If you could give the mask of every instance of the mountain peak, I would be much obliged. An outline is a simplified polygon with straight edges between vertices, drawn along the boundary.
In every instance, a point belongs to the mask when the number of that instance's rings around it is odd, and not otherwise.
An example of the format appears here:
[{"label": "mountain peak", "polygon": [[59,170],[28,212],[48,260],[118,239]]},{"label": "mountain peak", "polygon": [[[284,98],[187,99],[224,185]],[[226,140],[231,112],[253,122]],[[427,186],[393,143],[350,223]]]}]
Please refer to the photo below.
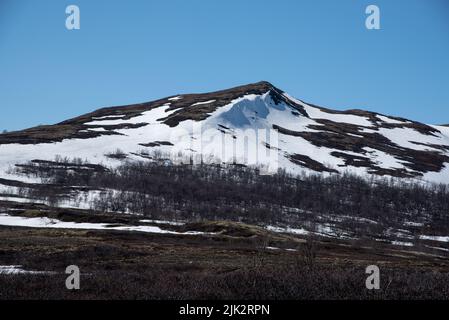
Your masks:
[{"label": "mountain peak", "polygon": [[267,81],[263,80],[255,83],[249,84],[247,85],[249,86],[253,86],[259,88],[263,88],[269,90],[273,89],[277,89],[274,85]]},{"label": "mountain peak", "polygon": [[263,80],[255,83],[248,84],[247,87],[254,88],[255,90],[259,90],[266,93],[270,91],[275,92],[282,94],[283,92],[284,91],[278,88],[268,81]]},{"label": "mountain peak", "polygon": [[[250,94],[262,94],[266,93],[270,91],[283,92],[274,86],[274,85],[267,81],[260,81],[258,82],[241,85],[234,87],[226,89],[208,93],[199,94],[195,94],[195,98],[201,98],[201,96],[209,96],[226,95],[230,95],[237,98],[243,95]],[[190,95],[182,95],[185,96],[192,96]]]}]

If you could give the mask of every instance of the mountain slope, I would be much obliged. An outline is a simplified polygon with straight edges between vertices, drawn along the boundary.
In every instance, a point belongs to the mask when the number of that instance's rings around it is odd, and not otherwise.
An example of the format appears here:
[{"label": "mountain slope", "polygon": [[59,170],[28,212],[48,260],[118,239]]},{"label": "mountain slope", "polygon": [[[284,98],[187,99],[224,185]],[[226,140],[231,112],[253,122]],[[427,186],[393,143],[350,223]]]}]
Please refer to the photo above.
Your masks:
[{"label": "mountain slope", "polygon": [[267,82],[260,82],[226,90],[203,94],[189,94],[170,97],[147,103],[100,109],[91,113],[50,126],[43,126],[0,135],[0,178],[17,179],[11,172],[10,167],[32,160],[54,160],[55,156],[85,159],[94,164],[114,166],[125,160],[137,160],[150,159],[155,152],[166,154],[168,158],[184,161],[233,162],[250,165],[262,165],[272,172],[282,167],[291,172],[319,172],[327,174],[348,171],[363,175],[369,174],[418,179],[435,182],[449,182],[449,127],[432,126],[401,118],[388,116],[361,110],[336,111],[320,107],[295,99]]}]

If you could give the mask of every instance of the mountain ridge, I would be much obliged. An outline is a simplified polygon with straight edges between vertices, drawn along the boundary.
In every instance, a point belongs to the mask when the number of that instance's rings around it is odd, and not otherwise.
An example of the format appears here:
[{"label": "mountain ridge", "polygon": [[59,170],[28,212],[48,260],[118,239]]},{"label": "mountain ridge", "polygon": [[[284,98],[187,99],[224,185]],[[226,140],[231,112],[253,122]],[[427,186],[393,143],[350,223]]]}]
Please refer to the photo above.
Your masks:
[{"label": "mountain ridge", "polygon": [[[207,153],[222,161],[230,161],[229,154],[225,158],[222,151],[228,147],[219,146],[221,140],[231,136],[238,144],[244,137],[246,129],[257,129],[274,130],[279,136],[279,146],[253,138],[253,143],[275,152],[280,159],[278,167],[297,172],[301,170],[324,173],[338,173],[347,169],[358,174],[371,174],[401,178],[414,178],[442,182],[449,176],[449,130],[443,126],[433,126],[395,116],[389,116],[361,109],[335,110],[322,107],[293,98],[267,81],[262,81],[213,92],[176,95],[148,102],[103,108],[51,125],[36,127],[0,135],[0,151],[18,160],[14,152],[24,153],[23,160],[37,160],[27,158],[26,153],[34,155],[35,146],[45,147],[52,156],[60,153],[75,156],[80,154],[96,162],[112,163],[105,155],[112,153],[106,147],[124,149],[125,159],[149,159],[139,148],[169,152],[185,152],[203,156]],[[216,141],[207,145],[205,149],[193,147],[192,127],[199,123],[209,135],[207,139]],[[232,157],[242,162],[243,153]],[[271,158],[260,164],[273,165]],[[183,143],[170,141],[175,132],[175,138]],[[6,160],[11,166],[17,164]],[[52,160],[47,157],[39,160]],[[184,130],[183,135],[176,132]]]},{"label": "mountain ridge", "polygon": [[[200,99],[208,96],[212,97],[218,94],[225,94],[229,92],[241,92],[243,95],[255,92],[260,94],[272,90],[281,94],[286,93],[282,90],[281,90],[266,80],[262,80],[257,82],[233,87],[232,88],[202,93],[193,93],[172,95],[167,97],[147,102],[99,108],[87,113],[53,124],[41,125],[19,130],[9,131],[2,134],[11,136],[17,133],[25,132],[30,133],[34,130],[39,128],[43,128],[47,129],[51,126],[60,126],[80,123],[81,120],[92,120],[92,118],[110,114],[112,116],[118,111],[122,112],[128,110],[138,112],[148,111],[171,99],[181,96],[196,99]],[[358,108],[356,108],[341,110],[332,109],[327,107],[320,106],[300,100],[310,106],[323,110],[329,113],[340,114],[369,115],[368,114],[385,116],[386,117],[402,121],[409,121],[415,123],[420,123],[420,122],[397,116],[388,115],[376,112]],[[449,124],[442,124],[438,126],[449,126]],[[5,142],[1,141],[0,144]]]}]

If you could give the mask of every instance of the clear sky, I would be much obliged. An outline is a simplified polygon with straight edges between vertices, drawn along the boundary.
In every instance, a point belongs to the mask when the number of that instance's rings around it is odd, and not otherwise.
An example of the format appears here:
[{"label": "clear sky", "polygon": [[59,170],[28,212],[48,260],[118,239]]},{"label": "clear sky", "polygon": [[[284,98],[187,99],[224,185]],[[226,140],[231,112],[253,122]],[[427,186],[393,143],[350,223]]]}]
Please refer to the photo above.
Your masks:
[{"label": "clear sky", "polygon": [[[102,107],[148,101],[179,93],[206,92],[262,80],[266,80],[296,97],[315,104],[337,109],[361,108],[429,123],[449,123],[449,1],[445,0],[326,0],[271,0],[131,0],[125,1],[113,0],[0,0],[0,129],[16,130],[40,124],[52,124]],[[71,4],[79,5],[81,13],[81,29],[69,31],[65,27],[65,7]],[[370,3],[380,7],[381,30],[366,30],[365,25],[365,9]]]}]

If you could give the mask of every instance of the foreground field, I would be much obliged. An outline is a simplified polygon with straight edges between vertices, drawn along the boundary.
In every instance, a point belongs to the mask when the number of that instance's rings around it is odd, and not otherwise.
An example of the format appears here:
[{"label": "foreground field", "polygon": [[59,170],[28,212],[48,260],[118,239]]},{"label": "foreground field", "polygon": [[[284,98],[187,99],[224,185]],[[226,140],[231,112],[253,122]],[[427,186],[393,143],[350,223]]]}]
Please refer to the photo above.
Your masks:
[{"label": "foreground field", "polygon": [[[230,222],[203,222],[181,225],[174,225],[163,222],[146,222],[148,226],[153,225],[176,233],[159,233],[111,230],[86,230],[0,226],[0,266],[20,266],[21,272],[0,272],[0,299],[7,299],[432,299],[449,299],[449,259],[441,254],[371,241],[358,241],[330,239],[270,232],[260,227]],[[42,211],[32,208],[21,212],[21,216],[36,217],[43,215],[65,220],[96,223],[101,221],[113,224],[131,225],[136,223],[136,218],[124,215],[89,215],[75,210]],[[65,267],[76,264],[81,270],[81,290],[68,290],[65,286]],[[367,265],[378,265],[381,272],[381,290],[367,290],[365,285]],[[24,271],[34,271],[38,273],[28,273]]]}]

